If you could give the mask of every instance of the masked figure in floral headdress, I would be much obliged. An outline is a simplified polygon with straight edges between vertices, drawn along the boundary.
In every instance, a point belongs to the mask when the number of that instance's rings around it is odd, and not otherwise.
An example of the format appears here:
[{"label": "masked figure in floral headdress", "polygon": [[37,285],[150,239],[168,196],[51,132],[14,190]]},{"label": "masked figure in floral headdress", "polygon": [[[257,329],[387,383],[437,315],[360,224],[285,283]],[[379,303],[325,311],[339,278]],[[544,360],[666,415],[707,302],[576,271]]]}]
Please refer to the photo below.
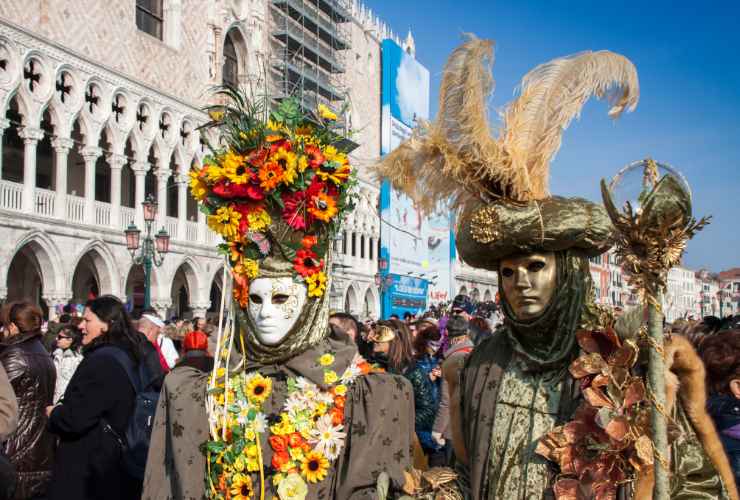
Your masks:
[{"label": "masked figure in floral headdress", "polygon": [[220,130],[225,148],[215,151],[202,168],[191,172],[191,191],[208,215],[208,225],[224,238],[220,248],[229,259],[234,299],[227,325],[219,337],[214,372],[205,377],[196,370],[174,372],[165,382],[153,431],[143,499],[313,499],[375,499],[377,480],[399,490],[411,461],[411,442],[414,432],[413,398],[409,384],[401,377],[377,372],[358,355],[355,344],[344,334],[330,329],[328,318],[329,245],[344,215],[350,210],[351,167],[335,127],[336,116],[323,106],[315,116],[305,116],[295,100],[287,100],[271,113],[232,89],[225,89],[229,104],[211,109],[212,125]]},{"label": "masked figure in floral headdress", "polygon": [[[502,129],[497,139],[491,136],[484,109],[493,82],[487,63],[492,57],[491,42],[472,38],[453,52],[444,70],[437,121],[421,126],[412,137],[384,159],[377,170],[429,212],[439,208],[440,200],[448,200],[458,212],[456,242],[460,257],[469,265],[497,272],[504,325],[471,352],[453,385],[452,401],[460,401],[452,410],[456,454],[460,460],[459,488],[469,498],[505,500],[554,498],[565,499],[614,499],[635,487],[649,499],[653,455],[649,435],[649,406],[639,368],[636,329],[621,328],[594,306],[588,258],[608,250],[612,228],[604,207],[583,199],[552,196],[547,192],[549,162],[559,147],[562,132],[592,94],[610,99],[612,117],[636,105],[639,95],[636,70],[626,58],[607,51],[583,53],[540,65],[523,78],[520,96],[504,109]],[[695,369],[683,371],[694,392],[670,407],[681,436],[675,441],[671,458],[673,498],[718,498],[725,494],[717,469],[729,488],[734,488],[724,456],[715,452],[716,434],[703,418],[702,378]],[[678,342],[667,349],[685,361],[690,354]]]}]

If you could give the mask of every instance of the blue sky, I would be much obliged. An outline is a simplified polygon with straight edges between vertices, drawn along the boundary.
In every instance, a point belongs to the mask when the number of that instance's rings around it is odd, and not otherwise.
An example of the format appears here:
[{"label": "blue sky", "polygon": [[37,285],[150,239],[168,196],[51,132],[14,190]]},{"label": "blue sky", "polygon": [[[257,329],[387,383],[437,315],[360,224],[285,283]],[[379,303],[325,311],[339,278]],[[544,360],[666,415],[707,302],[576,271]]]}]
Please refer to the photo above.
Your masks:
[{"label": "blue sky", "polygon": [[640,79],[641,99],[636,110],[614,122],[607,117],[605,102],[590,100],[579,119],[564,134],[563,145],[551,167],[551,190],[555,195],[577,195],[600,201],[599,180],[611,176],[629,162],[649,156],[672,165],[686,176],[694,193],[694,216],[713,215],[713,222],[690,243],[683,263],[692,268],[704,267],[717,271],[740,265],[740,31],[736,25],[740,15],[740,2],[637,1],[600,3],[585,1],[475,1],[366,0],[367,5],[404,37],[410,27],[417,43],[417,59],[431,70],[431,114],[436,114],[439,82],[444,61],[466,31],[495,41],[496,60],[492,71],[497,85],[490,107],[491,116],[510,99],[521,77],[536,65],[557,57],[585,50],[607,49],[625,55],[636,65]]}]

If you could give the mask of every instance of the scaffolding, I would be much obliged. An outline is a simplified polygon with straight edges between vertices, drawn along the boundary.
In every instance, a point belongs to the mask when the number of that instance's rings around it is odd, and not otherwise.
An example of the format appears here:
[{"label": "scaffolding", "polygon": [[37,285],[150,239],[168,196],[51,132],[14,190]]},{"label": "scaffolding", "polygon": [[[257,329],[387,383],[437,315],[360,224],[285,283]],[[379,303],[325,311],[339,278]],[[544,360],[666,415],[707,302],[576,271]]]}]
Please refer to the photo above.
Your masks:
[{"label": "scaffolding", "polygon": [[341,0],[268,0],[270,4],[271,34],[270,93],[277,102],[290,96],[298,98],[304,108],[314,110],[322,103],[337,112],[337,104],[346,98],[344,54],[351,47],[348,24],[352,17]]}]

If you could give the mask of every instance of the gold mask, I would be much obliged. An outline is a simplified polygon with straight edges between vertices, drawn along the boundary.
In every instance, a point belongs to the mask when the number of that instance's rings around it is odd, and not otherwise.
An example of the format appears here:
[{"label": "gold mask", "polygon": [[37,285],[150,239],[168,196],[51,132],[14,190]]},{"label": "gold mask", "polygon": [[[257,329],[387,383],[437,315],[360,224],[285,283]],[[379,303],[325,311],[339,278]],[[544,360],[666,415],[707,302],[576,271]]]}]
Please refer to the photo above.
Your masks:
[{"label": "gold mask", "polygon": [[506,299],[518,321],[528,321],[536,318],[543,313],[552,299],[557,283],[557,268],[555,252],[545,252],[514,256],[502,259],[499,264],[503,290]]}]

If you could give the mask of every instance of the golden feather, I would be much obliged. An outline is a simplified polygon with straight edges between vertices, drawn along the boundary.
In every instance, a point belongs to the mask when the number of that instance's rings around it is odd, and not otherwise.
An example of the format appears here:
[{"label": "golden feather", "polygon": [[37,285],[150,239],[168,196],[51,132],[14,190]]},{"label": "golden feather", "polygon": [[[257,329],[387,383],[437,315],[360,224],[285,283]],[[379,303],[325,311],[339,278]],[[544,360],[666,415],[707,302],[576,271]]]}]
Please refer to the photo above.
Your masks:
[{"label": "golden feather", "polygon": [[549,163],[559,149],[563,132],[574,118],[578,117],[585,102],[593,95],[599,98],[606,97],[611,105],[609,116],[616,119],[625,109],[634,110],[639,99],[639,88],[637,72],[633,64],[623,56],[608,51],[588,52],[554,60],[539,66],[528,73],[522,80],[520,96],[504,110],[504,126],[499,138],[500,147],[506,152],[506,161],[499,167],[510,174],[513,181],[511,196],[521,201],[539,199],[548,196]]},{"label": "golden feather", "polygon": [[487,114],[488,99],[493,88],[491,69],[493,58],[492,42],[468,34],[468,40],[453,51],[444,68],[440,92],[437,119],[431,123],[421,123],[414,131],[411,137],[382,159],[374,168],[379,177],[388,178],[394,187],[411,197],[424,213],[447,208],[446,202],[454,209],[462,208],[471,197],[487,199],[501,197],[522,202],[546,197],[550,162],[560,147],[562,132],[579,113],[586,101],[593,95],[607,98],[612,106],[608,115],[616,118],[626,109],[633,110],[639,99],[639,87],[636,69],[626,57],[607,51],[587,52],[551,61],[533,69],[522,80],[520,95],[503,111],[503,126],[497,139],[492,137]]}]

